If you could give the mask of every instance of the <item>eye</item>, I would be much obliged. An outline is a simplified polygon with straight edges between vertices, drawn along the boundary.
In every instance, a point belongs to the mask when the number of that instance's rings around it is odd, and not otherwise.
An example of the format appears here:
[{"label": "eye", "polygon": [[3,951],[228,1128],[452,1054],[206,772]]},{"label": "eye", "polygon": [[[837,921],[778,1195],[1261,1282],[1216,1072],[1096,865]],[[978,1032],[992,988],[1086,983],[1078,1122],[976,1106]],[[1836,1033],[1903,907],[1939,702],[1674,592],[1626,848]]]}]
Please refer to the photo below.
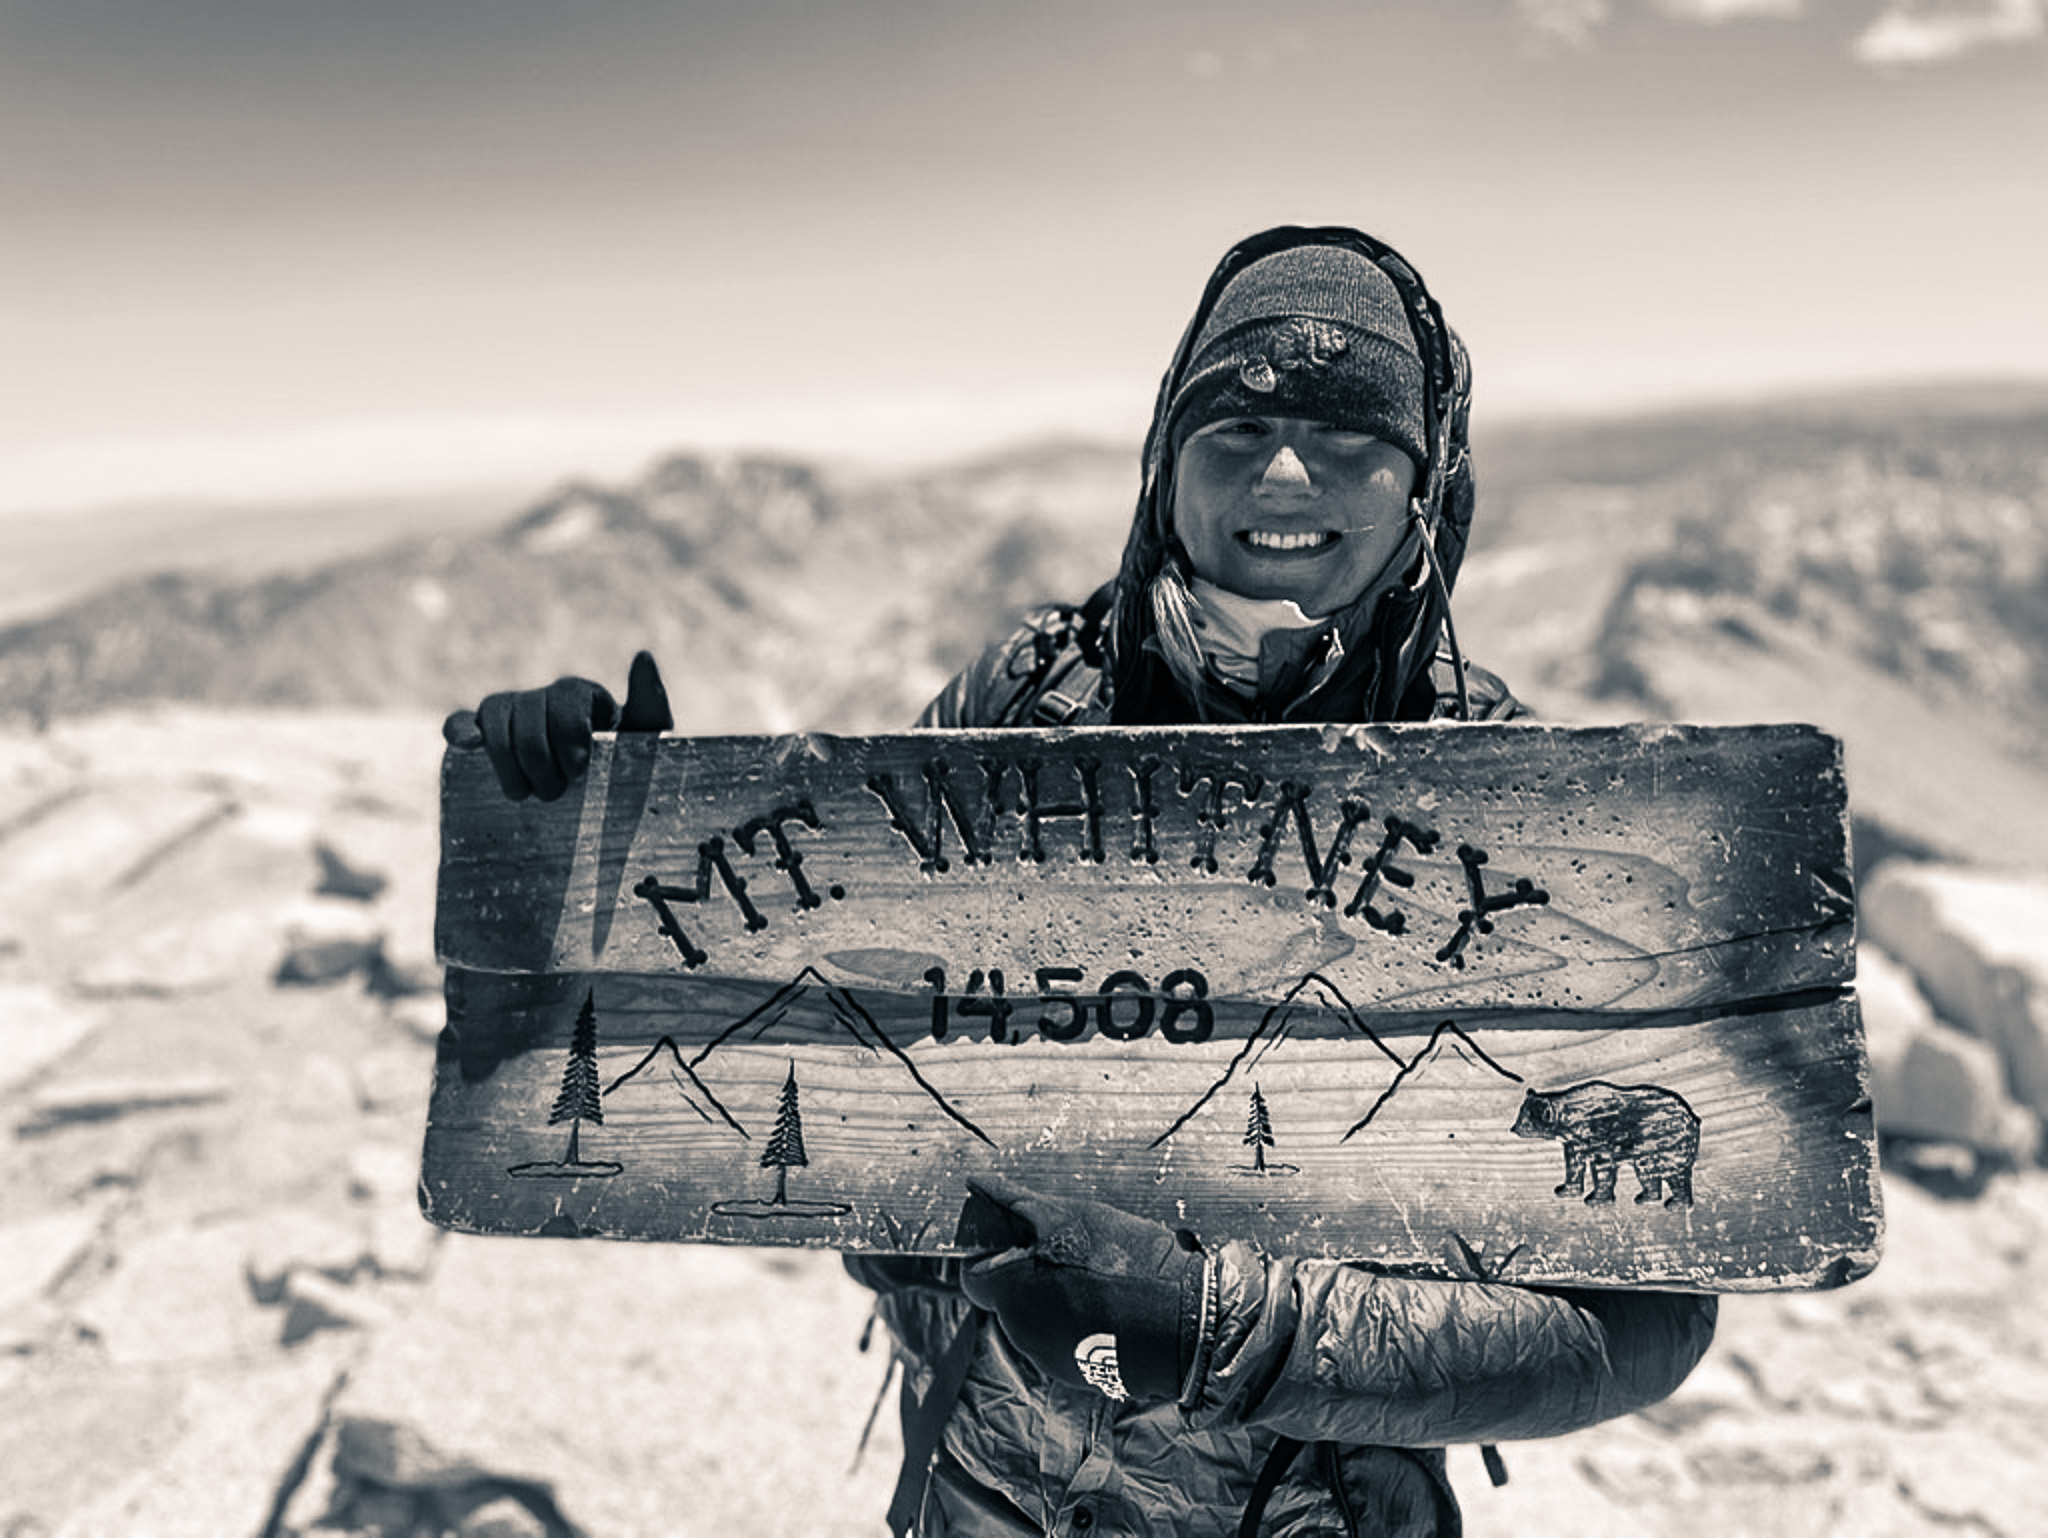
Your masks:
[{"label": "eye", "polygon": [[1206,426],[1198,431],[1194,436],[1228,448],[1246,448],[1254,446],[1270,436],[1271,430],[1265,422],[1257,418],[1247,417],[1226,419]]},{"label": "eye", "polygon": [[1333,427],[1323,427],[1318,430],[1317,441],[1331,451],[1342,454],[1360,452],[1380,442],[1376,435]]}]

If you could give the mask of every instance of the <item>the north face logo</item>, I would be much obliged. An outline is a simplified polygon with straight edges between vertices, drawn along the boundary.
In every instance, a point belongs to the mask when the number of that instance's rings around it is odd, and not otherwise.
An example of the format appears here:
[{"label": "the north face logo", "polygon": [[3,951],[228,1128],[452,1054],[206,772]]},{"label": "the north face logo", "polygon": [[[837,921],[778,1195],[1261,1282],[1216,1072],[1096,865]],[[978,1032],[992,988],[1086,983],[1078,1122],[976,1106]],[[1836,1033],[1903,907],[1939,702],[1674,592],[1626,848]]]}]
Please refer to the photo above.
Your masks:
[{"label": "the north face logo", "polygon": [[1240,380],[1248,389],[1267,394],[1277,388],[1281,372],[1316,372],[1329,367],[1348,350],[1349,340],[1342,327],[1331,322],[1295,316],[1279,325],[1273,333],[1266,356],[1247,360],[1239,369]]},{"label": "the north face logo", "polygon": [[1128,1397],[1128,1391],[1121,1376],[1116,1342],[1112,1334],[1098,1333],[1084,1338],[1075,1348],[1075,1359],[1082,1377],[1091,1385],[1113,1400],[1122,1401]]}]

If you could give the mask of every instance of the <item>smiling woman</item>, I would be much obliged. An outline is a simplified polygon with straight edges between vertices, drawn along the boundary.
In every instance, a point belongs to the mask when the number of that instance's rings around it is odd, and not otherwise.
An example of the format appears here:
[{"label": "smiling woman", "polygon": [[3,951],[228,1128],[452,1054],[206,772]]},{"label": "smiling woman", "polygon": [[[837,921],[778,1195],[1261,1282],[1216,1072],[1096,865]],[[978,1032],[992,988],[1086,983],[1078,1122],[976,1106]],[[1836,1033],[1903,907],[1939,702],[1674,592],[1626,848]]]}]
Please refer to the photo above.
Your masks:
[{"label": "smiling woman", "polygon": [[[1713,1302],[1616,1291],[1600,1295],[1382,1277],[1310,1259],[1258,1256],[1210,1232],[1201,1250],[1114,1206],[993,1183],[975,1190],[1015,1226],[1003,1250],[964,1265],[856,1256],[849,1269],[879,1292],[879,1313],[932,1389],[905,1409],[906,1464],[891,1530],[997,1538],[1089,1528],[1142,1534],[1379,1533],[1435,1538],[1461,1531],[1442,1444],[1570,1431],[1663,1397],[1683,1378],[1712,1337]],[[1084,605],[1047,607],[947,686],[919,724],[955,728],[1254,721],[1350,722],[1512,718],[1520,708],[1498,679],[1464,665],[1449,631],[1449,603],[1474,506],[1468,437],[1471,361],[1418,274],[1391,248],[1355,229],[1281,227],[1238,243],[1212,276],[1162,382],[1122,570]],[[1383,862],[1403,835],[1389,816]],[[1276,812],[1265,836],[1285,837]]]},{"label": "smiling woman", "polygon": [[[1383,1277],[1320,1259],[1262,1255],[1225,1232],[1205,1235],[1209,1248],[1111,1204],[992,1180],[969,1187],[992,1213],[991,1251],[972,1260],[864,1253],[848,1257],[922,1388],[904,1396],[903,1469],[889,1530],[932,1538],[1011,1538],[1092,1528],[1129,1534],[1376,1533],[1445,1538],[1461,1529],[1441,1450],[1446,1441],[1554,1435],[1653,1403],[1677,1386],[1712,1338],[1712,1300]],[[1122,569],[1082,606],[1046,605],[945,687],[918,724],[967,729],[1244,721],[1346,722],[1511,719],[1520,708],[1497,678],[1465,666],[1449,631],[1449,604],[1472,515],[1469,357],[1419,276],[1392,248],[1356,229],[1283,227],[1238,242],[1215,269],[1162,382]],[[623,713],[599,686],[576,678],[486,701],[449,719],[449,742],[484,749],[506,796],[558,797],[588,769],[593,729],[648,729],[656,669],[641,655]],[[1197,968],[1134,970],[1136,952],[1101,969],[1100,1033],[1124,1041],[1150,1027],[1160,978],[1159,1030],[1199,1043],[1210,984]],[[724,845],[700,842],[697,892],[648,877],[633,893],[657,904],[707,897]],[[940,870],[938,821],[920,845],[895,779],[870,778],[864,788],[890,802],[891,824]],[[954,1015],[1008,1020],[994,968],[972,973]],[[1080,1033],[1056,1011],[1085,973],[1062,962],[1039,973],[1059,1042]],[[975,821],[935,769],[927,781],[933,818],[948,808],[965,840]],[[1261,777],[1210,769],[1216,798],[1200,825],[1220,830],[1224,790]],[[933,1040],[949,1032],[946,968],[923,974],[934,990]],[[691,968],[707,954],[663,908],[664,929]],[[1373,880],[1404,839],[1424,838],[1391,815]],[[1282,842],[1287,817],[1275,811],[1260,837]],[[1522,881],[1511,901],[1545,904]],[[1495,911],[1474,887],[1471,916]],[[1486,856],[1460,847],[1469,874]],[[1306,785],[1279,787],[1305,807]],[[1216,929],[1190,915],[1190,937]]]},{"label": "smiling woman", "polygon": [[924,726],[1262,721],[1482,719],[1519,710],[1501,681],[1464,663],[1449,624],[1449,604],[1473,517],[1469,355],[1416,271],[1391,248],[1355,229],[1283,227],[1252,237],[1230,250],[1211,278],[1162,382],[1144,453],[1143,482],[1119,574],[1083,606],[1048,610],[954,681],[925,713]]},{"label": "smiling woman", "polygon": [[1227,418],[1192,432],[1181,449],[1174,500],[1173,525],[1198,577],[1242,598],[1293,600],[1309,618],[1328,617],[1355,600],[1391,569],[1416,538],[1405,512],[1415,479],[1415,464],[1404,451],[1369,434],[1302,418]]}]

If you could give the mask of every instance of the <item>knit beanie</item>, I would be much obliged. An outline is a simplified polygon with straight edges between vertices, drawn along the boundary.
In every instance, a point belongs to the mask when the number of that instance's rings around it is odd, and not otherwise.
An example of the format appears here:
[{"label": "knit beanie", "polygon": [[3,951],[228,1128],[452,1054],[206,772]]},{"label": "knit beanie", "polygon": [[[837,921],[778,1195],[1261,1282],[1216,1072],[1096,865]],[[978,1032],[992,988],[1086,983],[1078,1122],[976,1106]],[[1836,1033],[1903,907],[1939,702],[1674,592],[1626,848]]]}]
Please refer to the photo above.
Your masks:
[{"label": "knit beanie", "polygon": [[1363,254],[1332,245],[1306,245],[1282,251],[1250,264],[1227,284],[1197,336],[1190,364],[1168,410],[1169,441],[1177,449],[1189,434],[1210,423],[1238,416],[1292,417],[1323,421],[1348,430],[1366,432],[1403,450],[1419,467],[1427,461],[1423,363],[1405,308],[1393,281]]}]

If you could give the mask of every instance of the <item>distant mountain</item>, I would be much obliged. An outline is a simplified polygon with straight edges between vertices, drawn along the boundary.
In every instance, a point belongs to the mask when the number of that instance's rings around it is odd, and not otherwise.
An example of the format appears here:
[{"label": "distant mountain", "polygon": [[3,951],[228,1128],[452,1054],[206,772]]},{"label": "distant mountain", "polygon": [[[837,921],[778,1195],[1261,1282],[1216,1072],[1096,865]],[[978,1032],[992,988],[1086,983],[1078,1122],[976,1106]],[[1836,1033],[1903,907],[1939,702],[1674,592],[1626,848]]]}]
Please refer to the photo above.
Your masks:
[{"label": "distant mountain", "polygon": [[681,731],[855,730],[905,724],[950,674],[1037,598],[1084,597],[1120,548],[1125,508],[1073,509],[1074,496],[1107,498],[1129,456],[1083,445],[1048,445],[1007,457],[904,478],[829,476],[812,466],[773,458],[671,456],[627,489],[574,483],[498,526],[415,539],[301,572],[247,579],[182,572],[124,581],[44,618],[0,630],[0,713],[45,718],[155,700],[267,706],[455,708],[492,691],[579,672],[618,688],[633,651],[648,646],[662,662]]},{"label": "distant mountain", "polygon": [[2048,862],[2048,821],[2030,811],[2048,797],[2048,386],[1982,386],[1880,391],[1620,421],[1506,429],[1477,445],[1483,523],[1459,590],[1460,639],[1548,717],[1571,720],[1811,721],[1845,739],[1859,868],[1893,851],[2034,868]]},{"label": "distant mountain", "polygon": [[[1846,738],[1862,847],[2048,863],[2048,822],[2034,813],[2048,787],[2048,385],[1989,385],[1873,391],[1618,419],[1481,427],[1475,450],[1482,502],[1456,610],[1460,641],[1549,719],[1812,720]],[[905,724],[950,674],[1036,600],[1082,598],[1114,570],[1136,489],[1134,450],[1055,441],[912,474],[859,473],[773,457],[672,455],[629,486],[570,485],[494,526],[471,522],[292,573],[252,576],[198,571],[128,580],[0,634],[0,714],[41,718],[160,699],[242,705],[453,707],[574,672],[620,687],[627,659],[644,645],[662,661],[682,731],[881,730]]]},{"label": "distant mountain", "polygon": [[176,501],[0,515],[0,542],[7,556],[0,564],[0,625],[46,616],[92,593],[139,576],[174,571],[198,571],[242,581],[285,572],[306,571],[432,531],[454,532],[499,524],[529,491],[500,487],[355,498],[249,502]]},{"label": "distant mountain", "polygon": [[1556,550],[1590,538],[1626,559],[1607,561],[1600,584],[1575,584],[1599,628],[1542,680],[1662,710],[1674,706],[1634,664],[1639,643],[1674,626],[1744,633],[1746,613],[1759,609],[1828,647],[1929,691],[1957,691],[2010,726],[2007,738],[2025,753],[2048,748],[2048,387],[1921,392],[1875,391],[1812,401],[1505,432],[1481,443],[1482,547],[1491,552]]}]

